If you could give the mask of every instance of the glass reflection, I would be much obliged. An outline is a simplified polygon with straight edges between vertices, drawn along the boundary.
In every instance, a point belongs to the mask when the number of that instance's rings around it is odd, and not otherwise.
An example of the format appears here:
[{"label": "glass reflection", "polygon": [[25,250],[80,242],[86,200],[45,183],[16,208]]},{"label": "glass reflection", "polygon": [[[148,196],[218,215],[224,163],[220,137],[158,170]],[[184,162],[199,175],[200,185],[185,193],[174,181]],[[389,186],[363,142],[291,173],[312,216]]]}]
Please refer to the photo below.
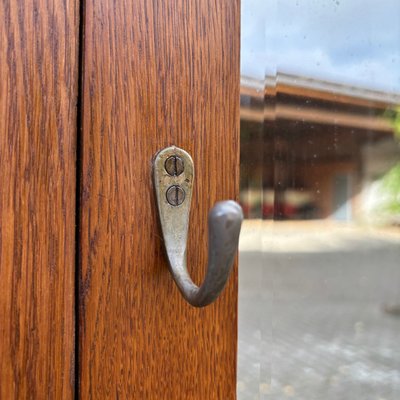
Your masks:
[{"label": "glass reflection", "polygon": [[276,399],[377,399],[394,400],[400,398],[400,351],[397,345],[400,326],[400,5],[397,0],[373,1],[272,1],[242,0],[241,155],[241,202],[247,218],[242,232],[239,275],[239,317],[238,400],[271,398]]}]

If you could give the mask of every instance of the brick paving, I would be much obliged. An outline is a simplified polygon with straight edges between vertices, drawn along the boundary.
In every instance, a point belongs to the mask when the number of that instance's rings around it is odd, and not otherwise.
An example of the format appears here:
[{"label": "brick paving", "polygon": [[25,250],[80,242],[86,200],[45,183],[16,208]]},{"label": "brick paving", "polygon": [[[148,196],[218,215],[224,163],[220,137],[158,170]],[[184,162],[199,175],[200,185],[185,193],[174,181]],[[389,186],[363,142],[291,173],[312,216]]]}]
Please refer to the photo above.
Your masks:
[{"label": "brick paving", "polygon": [[339,225],[319,223],[292,224],[288,223],[245,224],[241,241],[239,280],[239,342],[238,365],[238,400],[271,399],[328,400],[400,400],[400,314],[385,312],[385,307],[400,303],[400,234],[396,231],[377,231]]}]

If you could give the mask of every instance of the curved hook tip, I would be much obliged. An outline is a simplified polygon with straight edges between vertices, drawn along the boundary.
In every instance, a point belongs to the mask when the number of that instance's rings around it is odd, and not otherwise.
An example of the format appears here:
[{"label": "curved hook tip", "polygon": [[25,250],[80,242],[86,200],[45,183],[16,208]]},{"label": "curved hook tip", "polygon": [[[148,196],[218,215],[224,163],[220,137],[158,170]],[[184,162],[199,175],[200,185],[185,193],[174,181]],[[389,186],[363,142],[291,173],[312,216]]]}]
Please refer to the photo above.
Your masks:
[{"label": "curved hook tip", "polygon": [[209,213],[209,225],[215,226],[226,231],[238,231],[237,234],[238,235],[240,231],[242,220],[243,222],[243,212],[241,206],[236,202],[232,200],[228,200],[226,201],[221,201],[216,203]]},{"label": "curved hook tip", "polygon": [[241,206],[236,202],[232,200],[228,200],[224,201],[218,201],[210,211],[209,215],[214,218],[229,217],[241,220],[243,220],[243,212]]}]

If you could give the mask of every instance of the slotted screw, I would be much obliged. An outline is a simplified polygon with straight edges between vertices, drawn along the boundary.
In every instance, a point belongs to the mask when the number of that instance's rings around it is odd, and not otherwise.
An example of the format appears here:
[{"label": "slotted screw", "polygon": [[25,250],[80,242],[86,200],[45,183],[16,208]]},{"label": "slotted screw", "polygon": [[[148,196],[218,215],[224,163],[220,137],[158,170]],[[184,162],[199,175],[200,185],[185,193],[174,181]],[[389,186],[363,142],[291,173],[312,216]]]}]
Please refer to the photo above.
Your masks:
[{"label": "slotted screw", "polygon": [[178,176],[183,173],[184,169],[184,165],[183,161],[180,157],[173,155],[168,158],[165,162],[165,168],[168,174],[172,176]]},{"label": "slotted screw", "polygon": [[178,206],[182,204],[185,198],[185,193],[183,189],[178,185],[173,185],[168,188],[166,193],[166,197],[169,204],[173,206]]}]

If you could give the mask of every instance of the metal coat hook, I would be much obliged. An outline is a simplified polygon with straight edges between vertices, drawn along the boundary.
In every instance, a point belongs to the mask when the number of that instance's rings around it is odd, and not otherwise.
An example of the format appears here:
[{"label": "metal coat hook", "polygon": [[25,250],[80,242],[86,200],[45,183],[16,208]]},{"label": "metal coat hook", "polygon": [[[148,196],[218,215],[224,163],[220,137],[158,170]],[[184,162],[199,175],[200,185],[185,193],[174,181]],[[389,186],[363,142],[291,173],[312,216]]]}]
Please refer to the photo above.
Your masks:
[{"label": "metal coat hook", "polygon": [[237,249],[243,214],[240,205],[232,200],[217,202],[210,211],[208,219],[209,233],[208,267],[204,281],[199,288],[190,277],[187,267],[186,255],[190,208],[194,175],[193,160],[187,152],[175,146],[171,146],[160,151],[155,158],[153,168],[154,187],[157,200],[159,216],[170,270],[175,281],[184,298],[194,307],[203,307],[215,301],[223,289],[229,277]]}]

